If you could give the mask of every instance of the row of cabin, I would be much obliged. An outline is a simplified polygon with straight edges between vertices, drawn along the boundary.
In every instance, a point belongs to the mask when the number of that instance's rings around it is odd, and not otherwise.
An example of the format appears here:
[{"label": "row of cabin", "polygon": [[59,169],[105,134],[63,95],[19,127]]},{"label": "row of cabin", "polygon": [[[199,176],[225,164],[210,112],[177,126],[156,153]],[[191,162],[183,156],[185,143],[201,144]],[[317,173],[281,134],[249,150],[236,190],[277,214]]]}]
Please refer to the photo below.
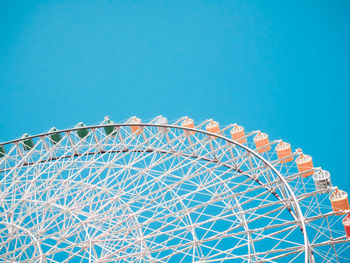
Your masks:
[{"label": "row of cabin", "polygon": [[[299,172],[302,177],[307,177],[313,175],[316,183],[316,188],[324,188],[331,184],[329,174],[326,173],[314,175],[314,168],[311,156],[302,154],[300,151],[300,155],[295,160]],[[281,163],[285,163],[293,161],[293,154],[289,143],[280,141],[275,148],[278,158]],[[257,153],[262,153],[271,150],[271,146],[269,141],[268,134],[259,132],[254,137],[254,141]],[[244,127],[238,125],[234,125],[230,132],[232,139],[240,143],[246,143],[246,137]],[[78,137],[82,139],[88,136],[89,131],[84,123],[80,122],[75,126]],[[54,127],[49,130],[49,137],[54,145],[59,143],[62,137],[59,131]],[[220,130],[218,122],[211,120],[206,126],[206,130],[211,133],[220,134]],[[31,150],[34,146],[33,140],[25,133],[22,138],[24,138],[23,145],[24,150]],[[186,117],[185,117],[181,125],[185,128],[195,129],[194,120]],[[114,126],[105,126],[104,129],[107,136],[115,136],[117,132],[117,128]],[[130,128],[133,134],[139,134],[143,131],[143,126],[131,125]],[[141,119],[134,116],[129,119],[127,123],[132,124],[141,124]],[[157,116],[157,124],[163,125],[167,125],[167,119],[161,116]],[[106,116],[102,125],[111,125],[115,123]],[[5,150],[3,146],[0,146],[0,157],[5,156]],[[192,135],[196,133],[194,130],[185,130],[185,135]],[[158,127],[158,131],[164,131],[165,127]]]},{"label": "row of cabin", "polygon": [[[311,155],[305,155],[299,150],[300,155],[295,160],[299,174],[303,177],[307,177],[313,175],[313,179],[317,190],[328,189],[331,185],[331,181],[329,172],[324,170],[319,170],[315,173]],[[336,189],[329,197],[333,211],[341,214],[350,209],[347,192]],[[287,163],[293,161],[294,158],[292,153],[291,146],[289,143],[281,141],[275,148],[280,163]],[[254,136],[253,140],[258,153],[263,153],[271,150],[271,146],[269,141],[268,134],[259,132]],[[243,127],[236,124],[230,131],[232,139],[241,144],[246,143],[246,135]],[[210,119],[206,127],[207,132],[208,132],[220,135],[220,130],[219,123]],[[343,218],[343,224],[347,238],[350,238],[350,213]],[[195,125],[193,119],[186,117],[182,123],[182,127],[187,128],[194,129]],[[195,134],[195,131],[191,130],[185,131],[186,135],[191,135]],[[214,138],[212,135],[210,138]]]},{"label": "row of cabin", "polygon": [[[315,173],[311,155],[305,155],[299,150],[300,155],[295,159],[298,171],[302,177],[307,177],[313,175],[313,179],[317,190],[327,189],[332,185],[331,183],[330,172],[323,170],[319,170]],[[342,211],[350,210],[347,192],[337,189],[329,197],[333,211],[342,214]],[[281,163],[287,163],[293,161],[293,156],[290,143],[281,141],[275,148],[278,158]],[[263,153],[271,150],[271,146],[269,140],[268,135],[265,133],[258,132],[253,139],[258,153]],[[244,129],[245,128],[236,124],[230,131],[232,139],[240,143],[246,143],[247,141]],[[211,133],[220,134],[220,128],[218,122],[210,120],[206,126],[206,130]],[[350,238],[350,215],[348,215],[342,220],[347,238]],[[184,128],[194,129],[195,125],[193,119],[186,117],[181,124]],[[134,125],[130,127],[133,134],[140,134],[144,130],[142,126]],[[108,126],[104,128],[107,135],[115,135],[116,131],[115,127],[111,126]],[[156,124],[165,125],[168,123],[166,118],[158,115]],[[137,124],[141,123],[141,118],[133,117],[129,119],[128,123],[133,124]],[[102,124],[114,124],[114,122],[105,117],[105,122]],[[194,135],[196,131],[188,130],[184,132],[187,135]],[[79,135],[83,131],[78,129],[78,134],[81,138],[87,135],[87,131],[82,134]],[[167,128],[158,127],[159,132]],[[78,125],[82,127],[82,123]]]},{"label": "row of cabin", "polygon": [[[314,174],[314,169],[311,156],[302,154],[296,158],[296,162],[299,172],[303,177],[307,177]],[[290,144],[286,142],[281,141],[275,148],[278,158],[281,163],[286,163],[290,162],[294,159]],[[271,145],[269,141],[268,135],[259,131],[253,138],[257,153],[263,153],[271,150]],[[235,124],[233,128],[229,131],[233,140],[237,142],[242,144],[247,142],[247,137],[244,130],[244,127]],[[219,123],[210,119],[206,126],[206,130],[211,133],[220,135],[220,130]],[[186,117],[182,123],[182,127],[194,129],[195,125],[193,119]],[[195,131],[191,130],[184,131],[187,135],[191,135],[195,134]]]},{"label": "row of cabin", "polygon": [[[49,130],[49,138],[53,145],[58,144],[62,140],[62,136],[60,132],[57,128],[53,127]],[[86,138],[89,134],[89,130],[84,123],[80,122],[75,127],[77,134],[80,139]],[[32,138],[27,134],[22,135],[22,143],[24,151],[28,151],[34,148],[34,142]],[[104,128],[105,134],[111,136],[115,136],[117,132],[116,127],[112,126],[105,126]],[[143,126],[135,126],[130,126],[132,133],[136,134],[140,134],[142,130]],[[141,119],[134,117],[129,119],[128,123],[132,124],[136,124],[141,123]],[[102,125],[116,124],[107,117],[106,117]],[[166,124],[167,122],[166,118],[159,116],[158,124]],[[2,146],[0,146],[0,158],[5,156],[6,154],[5,148]]]},{"label": "row of cabin", "polygon": [[[302,177],[307,177],[313,175],[313,179],[317,190],[327,189],[331,186],[330,173],[324,170],[319,170],[315,173],[311,155],[304,155],[300,150],[300,154],[295,161],[299,172]],[[341,214],[350,209],[347,192],[336,189],[329,197],[333,211]],[[293,161],[293,155],[291,150],[291,146],[289,143],[280,141],[275,148],[278,158],[281,163],[285,163]],[[269,141],[268,134],[259,132],[253,138],[257,153],[263,153],[271,150],[271,146]],[[230,130],[231,138],[239,143],[247,143],[244,127],[235,124],[233,128]],[[181,124],[185,129],[186,136],[193,135],[197,132],[193,130],[186,130],[186,128],[194,130],[195,126],[193,119],[186,117]],[[62,137],[59,131],[54,127],[49,130],[49,137],[54,145],[61,141]],[[76,125],[78,137],[82,139],[89,135],[89,131],[85,124],[81,122]],[[207,131],[214,134],[220,134],[220,130],[219,123],[210,119],[206,127]],[[28,134],[24,134],[22,138],[24,138],[23,143],[23,149],[27,151],[32,149],[34,147],[34,143]],[[343,219],[343,223],[347,238],[350,238],[350,214]],[[105,126],[104,129],[107,136],[115,136],[117,132],[116,126]],[[133,134],[139,134],[143,131],[143,126],[131,125],[130,128]],[[156,123],[161,125],[165,125],[168,123],[166,118],[158,115]],[[128,121],[129,124],[141,124],[141,119],[132,116]],[[111,125],[115,123],[106,116],[103,125]],[[6,153],[4,147],[0,145],[0,157],[4,157]],[[159,132],[167,129],[162,127],[158,127]]]},{"label": "row of cabin", "polygon": [[[300,155],[295,160],[299,172],[302,177],[307,177],[313,175],[317,188],[323,188],[330,185],[330,177],[325,174],[320,174],[314,175],[314,168],[311,156],[302,154],[300,151]],[[285,163],[293,161],[293,154],[289,143],[280,141],[275,148],[278,158],[281,163]],[[271,145],[267,134],[259,132],[254,137],[254,142],[258,153],[266,152],[271,150]],[[240,143],[246,143],[246,137],[244,127],[238,125],[234,125],[230,132],[232,139]],[[75,126],[78,137],[82,139],[88,136],[89,131],[84,123],[80,122]],[[59,143],[62,137],[59,131],[54,127],[49,130],[49,137],[54,145]],[[206,126],[206,130],[211,133],[220,134],[220,130],[218,122],[211,120]],[[24,150],[31,150],[34,146],[33,140],[29,138],[28,134],[24,134],[22,138],[26,138],[23,141],[23,146]],[[195,129],[195,125],[193,119],[185,117],[181,125],[185,128]],[[114,126],[105,126],[104,129],[107,136],[115,136],[117,132],[117,128]],[[133,134],[139,134],[143,131],[143,126],[131,125],[130,128]],[[129,119],[127,123],[132,124],[141,124],[141,119],[134,116]],[[158,115],[156,124],[165,125],[167,124],[167,119]],[[102,125],[111,125],[115,123],[106,116]],[[0,157],[5,156],[5,150],[3,146],[0,146]],[[186,135],[192,135],[196,133],[194,130],[184,130]],[[159,132],[167,129],[162,127],[158,127]]]}]

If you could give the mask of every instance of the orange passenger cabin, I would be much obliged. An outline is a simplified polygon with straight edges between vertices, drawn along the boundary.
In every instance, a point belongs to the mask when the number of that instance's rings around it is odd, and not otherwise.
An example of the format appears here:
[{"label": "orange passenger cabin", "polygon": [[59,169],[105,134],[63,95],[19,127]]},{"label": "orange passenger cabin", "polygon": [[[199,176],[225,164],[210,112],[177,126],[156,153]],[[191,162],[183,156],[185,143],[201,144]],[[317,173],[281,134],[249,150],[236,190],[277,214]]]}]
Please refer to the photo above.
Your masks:
[{"label": "orange passenger cabin", "polygon": [[[137,135],[141,133],[143,129],[143,127],[142,126],[138,126],[134,125],[136,126],[132,125],[134,126],[130,126],[130,128],[132,132],[132,133]],[[140,119],[135,116],[129,119],[128,123],[133,124],[137,124],[141,123],[141,119]]]},{"label": "orange passenger cabin", "polygon": [[[348,194],[344,191],[336,189],[329,197],[333,211],[335,212],[349,210],[350,208],[348,198]],[[342,212],[341,212],[337,214],[342,214]]]},{"label": "orange passenger cabin", "polygon": [[314,165],[313,167],[312,157],[308,155],[304,155],[302,152],[301,155],[296,158],[296,163],[298,170],[302,177],[307,177],[314,174],[314,169],[313,171]]},{"label": "orange passenger cabin", "polygon": [[271,146],[269,144],[269,139],[267,134],[266,133],[262,133],[259,131],[254,137],[253,139],[258,153],[263,153],[268,151],[271,150]]},{"label": "orange passenger cabin", "polygon": [[240,125],[235,124],[233,128],[232,128],[230,132],[231,134],[232,139],[240,143],[246,143],[245,133],[244,128],[243,126],[238,126]]},{"label": "orange passenger cabin", "polygon": [[[213,121],[212,118],[206,126],[207,133],[208,132],[218,134],[220,133],[219,123],[215,121]],[[211,138],[215,138],[217,137],[211,136],[209,137]]]},{"label": "orange passenger cabin", "polygon": [[293,161],[292,151],[291,150],[291,146],[289,143],[281,141],[276,147],[276,150],[278,158],[280,162],[281,163],[285,163]]},{"label": "orange passenger cabin", "polygon": [[[181,126],[185,128],[195,128],[194,121],[193,119],[186,117],[184,117],[186,118],[182,121]],[[185,130],[184,129],[184,133],[187,135],[194,135],[196,132],[195,131]]]}]

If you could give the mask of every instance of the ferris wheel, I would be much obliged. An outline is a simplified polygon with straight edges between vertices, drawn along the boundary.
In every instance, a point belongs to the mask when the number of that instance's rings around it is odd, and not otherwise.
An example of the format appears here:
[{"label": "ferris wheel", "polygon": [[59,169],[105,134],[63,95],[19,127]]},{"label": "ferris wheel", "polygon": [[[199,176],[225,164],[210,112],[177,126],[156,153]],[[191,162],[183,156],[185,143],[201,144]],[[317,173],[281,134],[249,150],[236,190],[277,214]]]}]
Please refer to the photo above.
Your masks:
[{"label": "ferris wheel", "polygon": [[221,262],[350,262],[350,210],[347,193],[332,185],[329,172],[319,167],[314,167],[312,158],[298,149],[293,152],[290,144],[281,140],[271,140],[266,133],[258,131],[246,132],[243,127],[236,124],[219,127],[219,123],[209,119],[198,124],[186,116],[170,122],[160,115],[145,123],[134,116],[122,123],[115,123],[107,117],[101,124],[90,126],[80,123],[73,128],[64,130],[52,128],[49,132],[33,136],[25,134],[22,138],[0,144],[0,262]]}]

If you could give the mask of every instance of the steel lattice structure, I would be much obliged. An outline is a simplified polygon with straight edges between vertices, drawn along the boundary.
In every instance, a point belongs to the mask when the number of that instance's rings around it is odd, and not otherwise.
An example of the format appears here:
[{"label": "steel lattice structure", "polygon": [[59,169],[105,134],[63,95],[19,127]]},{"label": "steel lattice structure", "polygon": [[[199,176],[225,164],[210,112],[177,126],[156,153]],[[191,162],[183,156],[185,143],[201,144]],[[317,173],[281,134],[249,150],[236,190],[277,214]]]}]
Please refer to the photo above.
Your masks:
[{"label": "steel lattice structure", "polygon": [[[207,121],[197,124],[193,129],[181,126],[182,118],[169,123],[163,121],[160,125],[158,117],[146,123],[104,123],[93,126],[82,126],[60,131],[55,130],[42,134],[23,138],[0,144],[0,255],[0,261],[7,262],[244,262],[348,262],[349,244],[342,229],[340,212],[333,212],[329,200],[329,195],[335,188],[331,186],[316,190],[312,176],[303,178],[297,170],[295,161],[281,164],[274,149],[280,140],[270,141],[271,150],[259,154],[255,149],[253,138],[257,131],[247,133],[245,137],[247,141],[242,144],[230,138],[229,131],[232,125],[221,128],[219,133],[208,132],[205,128]],[[298,156],[297,150],[292,156]],[[140,131],[131,130],[138,127]],[[340,211],[344,214],[350,211]]]}]

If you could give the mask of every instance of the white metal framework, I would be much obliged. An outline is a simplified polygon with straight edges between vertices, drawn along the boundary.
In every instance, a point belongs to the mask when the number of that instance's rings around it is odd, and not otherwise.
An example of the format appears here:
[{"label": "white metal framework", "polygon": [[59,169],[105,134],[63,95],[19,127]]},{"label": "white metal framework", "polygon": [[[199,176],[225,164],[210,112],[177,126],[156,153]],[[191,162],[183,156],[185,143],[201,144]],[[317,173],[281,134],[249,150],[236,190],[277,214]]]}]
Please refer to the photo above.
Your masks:
[{"label": "white metal framework", "polygon": [[[271,141],[272,150],[262,153],[256,153],[253,140],[256,131],[245,134],[247,140],[243,145],[229,138],[231,125],[222,128],[219,134],[205,131],[207,121],[197,124],[194,129],[181,127],[182,117],[169,124],[158,117],[147,123],[131,123],[115,124],[111,122],[93,126],[80,126],[62,131],[52,130],[47,133],[15,140],[0,145],[0,210],[0,262],[331,262],[349,262],[349,244],[341,224],[342,216],[332,211],[328,198],[334,187],[330,186],[316,188],[312,177],[302,177],[296,168],[295,162],[281,163],[277,157],[274,145],[278,144],[280,140]],[[132,132],[131,127],[139,127],[139,132]]]}]

